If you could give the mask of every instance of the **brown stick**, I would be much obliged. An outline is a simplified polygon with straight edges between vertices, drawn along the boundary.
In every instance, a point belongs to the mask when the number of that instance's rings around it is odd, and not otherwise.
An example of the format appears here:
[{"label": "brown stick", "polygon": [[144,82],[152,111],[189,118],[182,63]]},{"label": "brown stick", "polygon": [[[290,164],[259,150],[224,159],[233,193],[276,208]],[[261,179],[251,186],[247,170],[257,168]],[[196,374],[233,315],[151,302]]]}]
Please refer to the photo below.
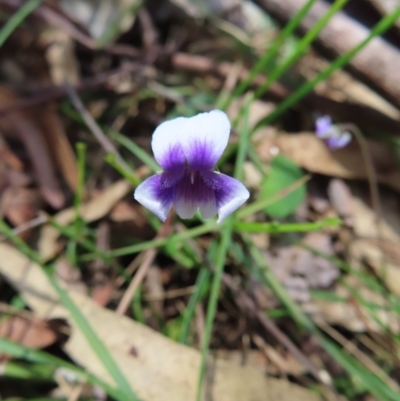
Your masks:
[{"label": "brown stick", "polygon": [[[389,14],[393,12],[399,4],[400,3],[396,0],[367,0],[380,14],[384,16]],[[397,31],[397,33],[400,33],[400,20],[398,20],[394,23],[394,27]]]},{"label": "brown stick", "polygon": [[[12,104],[0,109],[0,118],[16,111],[56,100],[64,97],[67,95],[65,86],[48,85],[38,88],[28,94],[32,97],[20,98],[14,102],[8,102]],[[130,63],[128,64],[124,64],[120,67],[97,75],[93,77],[85,78],[81,82],[74,86],[75,90],[78,91],[89,89],[95,89],[102,86],[107,86],[108,82],[116,75],[130,73],[139,73],[143,67],[142,65],[135,63]],[[22,88],[16,86],[16,91]],[[26,89],[23,93],[27,93]]]},{"label": "brown stick", "polygon": [[[174,68],[200,73],[213,73],[224,78],[229,74],[232,69],[233,65],[227,62],[218,63],[207,57],[182,53],[174,53],[171,58],[171,63]],[[288,90],[282,85],[278,83],[274,83],[270,89],[270,93],[281,99],[288,95]],[[260,75],[259,75],[254,78],[253,85],[262,85],[265,81],[265,77]],[[247,78],[249,74],[249,70],[242,68],[239,74],[239,80],[243,80]]]},{"label": "brown stick", "polygon": [[[50,25],[54,26],[66,32],[67,33],[78,42],[84,46],[92,50],[98,49],[98,45],[95,40],[94,40],[76,27],[70,20],[60,13],[49,7],[43,4],[33,11],[33,14],[39,17],[45,21]],[[101,49],[106,52],[117,55],[121,55],[135,58],[141,55],[141,51],[132,46],[121,44],[114,44],[111,46],[106,46]],[[4,4],[17,9],[24,4],[25,0],[0,0],[0,4]]]},{"label": "brown stick", "polygon": [[[366,83],[395,105],[400,107],[400,83],[399,76],[400,52],[380,37],[372,39],[369,44],[350,61],[349,68],[355,72]],[[338,12],[331,19],[319,35],[317,43],[335,55],[343,54],[364,40],[369,33],[368,29],[349,17],[343,12]],[[269,13],[284,21],[290,20],[301,7],[305,4],[306,0],[255,0],[259,5]],[[328,11],[329,6],[322,1],[317,1],[300,24],[300,28],[303,32],[308,30]]]},{"label": "brown stick", "polygon": [[[147,274],[157,254],[157,249],[153,248],[146,251],[143,257],[142,263],[136,274],[134,278],[131,282],[124,294],[117,308],[116,313],[123,316],[126,312],[132,300],[137,289]],[[173,219],[173,212],[170,213],[167,219],[156,236],[156,238],[162,238],[167,236],[169,232],[172,219]]]}]

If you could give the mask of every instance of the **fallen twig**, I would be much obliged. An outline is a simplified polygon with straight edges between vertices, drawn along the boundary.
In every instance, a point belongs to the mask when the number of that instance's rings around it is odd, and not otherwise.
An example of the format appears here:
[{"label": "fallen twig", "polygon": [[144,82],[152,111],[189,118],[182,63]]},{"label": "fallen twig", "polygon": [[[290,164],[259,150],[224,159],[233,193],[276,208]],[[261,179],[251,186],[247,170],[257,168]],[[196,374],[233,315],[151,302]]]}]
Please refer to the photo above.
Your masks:
[{"label": "fallen twig", "polygon": [[[400,106],[400,81],[398,77],[398,67],[400,63],[400,51],[381,38],[376,37],[350,61],[349,68],[356,73],[359,77],[396,106]],[[342,12],[337,12],[320,33],[316,43],[336,55],[343,54],[364,40],[368,35],[368,29]],[[269,13],[284,21],[289,21],[304,4],[306,0],[255,0],[259,5]],[[308,30],[328,11],[329,5],[322,1],[316,1],[310,11],[300,23],[300,28],[303,32]]]},{"label": "fallen twig", "polygon": [[[128,288],[125,292],[116,310],[116,313],[121,315],[125,314],[132,300],[137,289],[142,282],[153,262],[157,254],[157,249],[153,248],[148,250],[144,252],[142,262],[136,274],[130,284]],[[170,214],[155,238],[162,238],[167,236],[169,232],[172,218],[173,218],[173,213]],[[139,255],[135,260],[141,256]]]}]

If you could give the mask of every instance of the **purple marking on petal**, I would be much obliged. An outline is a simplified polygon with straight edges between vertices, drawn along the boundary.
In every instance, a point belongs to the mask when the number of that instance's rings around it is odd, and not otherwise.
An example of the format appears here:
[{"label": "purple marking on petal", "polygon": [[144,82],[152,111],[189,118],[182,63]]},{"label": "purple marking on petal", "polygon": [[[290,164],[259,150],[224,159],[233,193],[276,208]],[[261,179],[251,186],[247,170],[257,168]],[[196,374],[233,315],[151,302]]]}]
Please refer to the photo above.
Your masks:
[{"label": "purple marking on petal", "polygon": [[177,184],[176,187],[174,199],[174,203],[178,216],[184,219],[192,218],[199,207],[204,218],[207,218],[215,215],[217,211],[215,197],[213,189],[206,185],[199,172],[187,169],[182,177]]},{"label": "purple marking on petal", "polygon": [[180,145],[174,145],[169,148],[157,161],[164,170],[168,171],[172,171],[177,172],[175,171],[183,170],[185,167],[186,160]]},{"label": "purple marking on petal", "polygon": [[226,114],[218,109],[207,113],[201,113],[193,117],[189,118],[185,121],[185,133],[181,137],[180,143],[188,164],[189,168],[199,171],[212,171],[226,147],[228,143],[230,132],[230,123]]},{"label": "purple marking on petal", "polygon": [[229,176],[215,172],[201,173],[206,185],[214,190],[219,218],[217,222],[219,224],[245,202],[250,196],[249,192],[241,182]]},{"label": "purple marking on petal", "polygon": [[180,173],[163,172],[150,177],[140,184],[136,189],[134,193],[134,198],[140,203],[156,215],[163,221],[165,221],[172,206],[176,185],[184,172]]},{"label": "purple marking on petal", "polygon": [[326,115],[318,118],[317,119],[315,123],[315,129],[317,137],[325,137],[328,132],[332,129],[332,121],[330,116]]},{"label": "purple marking on petal", "polygon": [[215,156],[213,145],[212,143],[208,143],[205,141],[197,140],[193,140],[189,147],[187,147],[186,152],[189,165],[191,169],[199,171],[211,171],[215,166],[220,156]]},{"label": "purple marking on petal", "polygon": [[185,127],[187,123],[187,118],[180,117],[160,124],[153,133],[152,142],[152,147],[155,159],[164,170],[169,170],[174,171],[185,168],[186,160],[181,144],[181,138],[184,134],[186,130]]}]

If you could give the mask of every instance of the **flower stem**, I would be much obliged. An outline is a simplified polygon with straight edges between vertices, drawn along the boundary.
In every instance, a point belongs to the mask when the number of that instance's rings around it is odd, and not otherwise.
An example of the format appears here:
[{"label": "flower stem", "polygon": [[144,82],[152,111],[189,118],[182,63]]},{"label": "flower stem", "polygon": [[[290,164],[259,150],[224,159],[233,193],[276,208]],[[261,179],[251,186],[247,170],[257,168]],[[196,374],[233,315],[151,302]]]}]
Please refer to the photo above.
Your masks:
[{"label": "flower stem", "polygon": [[222,229],[222,233],[220,245],[216,255],[214,276],[212,283],[206,318],[205,331],[201,351],[201,361],[198,384],[196,400],[201,401],[202,397],[202,391],[207,362],[207,356],[209,348],[213,325],[215,315],[217,307],[218,299],[224,268],[226,255],[230,244],[233,225],[233,220],[231,216],[226,221]]}]

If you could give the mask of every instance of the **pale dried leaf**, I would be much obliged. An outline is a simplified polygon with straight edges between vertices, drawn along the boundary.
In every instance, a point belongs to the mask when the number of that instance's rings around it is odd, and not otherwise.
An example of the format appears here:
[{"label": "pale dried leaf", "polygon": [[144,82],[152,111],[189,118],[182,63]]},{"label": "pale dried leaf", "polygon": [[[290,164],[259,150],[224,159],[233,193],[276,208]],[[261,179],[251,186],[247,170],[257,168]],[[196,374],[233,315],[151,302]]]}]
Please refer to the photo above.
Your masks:
[{"label": "pale dried leaf", "polygon": [[381,217],[378,228],[376,213],[370,205],[369,196],[370,198],[369,192],[356,186],[352,186],[353,200],[352,205],[354,224],[353,226],[355,235],[358,237],[366,237],[372,239],[378,239],[400,242],[400,216],[398,212],[398,197],[393,193],[385,192],[383,197],[381,195]]},{"label": "pale dried leaf", "polygon": [[361,263],[365,263],[372,267],[378,277],[381,277],[389,290],[396,296],[400,296],[400,253],[398,247],[398,242],[380,241],[374,241],[370,239],[358,239],[360,240],[353,241],[349,249],[349,251],[352,261],[352,266],[357,266]]},{"label": "pale dried leaf", "polygon": [[[81,218],[87,222],[91,222],[99,219],[108,214],[118,201],[131,191],[131,185],[128,181],[120,180],[115,183],[101,193],[98,197],[81,206],[80,213]],[[60,249],[60,245],[58,243],[58,239],[60,236],[60,232],[55,228],[50,225],[45,225],[42,229],[38,244],[38,248],[40,256],[43,261],[49,260],[57,254]],[[68,225],[75,219],[75,212],[74,208],[69,208],[60,212],[54,216],[54,220],[61,225]]]},{"label": "pale dried leaf", "polygon": [[353,220],[352,199],[352,195],[350,190],[347,184],[343,180],[339,179],[333,179],[329,181],[328,190],[328,194],[332,204],[339,216],[345,219],[345,221],[348,225],[352,225]]},{"label": "pale dried leaf", "polygon": [[42,205],[41,198],[39,191],[22,187],[9,187],[3,191],[0,203],[0,213],[8,218],[14,226],[18,226],[31,220],[34,218]]},{"label": "pale dried leaf", "polygon": [[[388,326],[392,332],[399,333],[400,329],[398,317],[395,312],[387,312],[387,300],[375,292],[368,288],[356,276],[350,276],[346,278],[346,286],[342,284],[336,286],[335,290],[335,294],[343,299],[343,301],[332,302],[327,300],[317,299],[313,301],[313,308],[314,318],[317,322],[320,316],[327,323],[341,326],[352,332],[363,332],[367,331],[382,332],[383,328]],[[374,319],[366,308],[359,303],[355,298],[355,294],[370,303],[380,305],[382,309],[374,310]],[[379,324],[375,319],[378,319]]]},{"label": "pale dried leaf", "polygon": [[[292,160],[297,164],[311,172],[337,177],[351,179],[368,179],[365,161],[359,147],[354,141],[348,146],[344,148],[332,151],[318,138],[312,133],[305,132],[291,135],[289,134],[281,134],[275,138],[260,138],[256,144],[256,148],[259,155],[263,161],[267,162],[271,159],[271,155],[277,150]],[[397,190],[400,190],[400,174],[395,157],[391,149],[385,145],[379,142],[367,141],[369,152],[379,181]]]},{"label": "pale dried leaf", "polygon": [[[140,398],[150,401],[162,401],[168,393],[168,398],[175,401],[187,401],[195,398],[200,362],[200,352],[176,343],[156,332],[126,317],[118,315],[95,304],[92,300],[81,294],[70,292],[70,296],[88,321],[108,348]],[[86,369],[100,378],[112,383],[111,379],[76,326],[69,314],[58,302],[57,298],[45,275],[38,265],[31,263],[14,248],[6,244],[0,244],[0,273],[19,290],[25,300],[39,317],[65,318],[71,326],[71,335],[64,348],[69,356]],[[207,383],[208,391],[212,399],[220,401],[248,400],[259,401],[316,401],[320,398],[314,393],[285,381],[265,377],[264,373],[256,369],[243,367],[215,358],[211,363],[213,375]]]}]

